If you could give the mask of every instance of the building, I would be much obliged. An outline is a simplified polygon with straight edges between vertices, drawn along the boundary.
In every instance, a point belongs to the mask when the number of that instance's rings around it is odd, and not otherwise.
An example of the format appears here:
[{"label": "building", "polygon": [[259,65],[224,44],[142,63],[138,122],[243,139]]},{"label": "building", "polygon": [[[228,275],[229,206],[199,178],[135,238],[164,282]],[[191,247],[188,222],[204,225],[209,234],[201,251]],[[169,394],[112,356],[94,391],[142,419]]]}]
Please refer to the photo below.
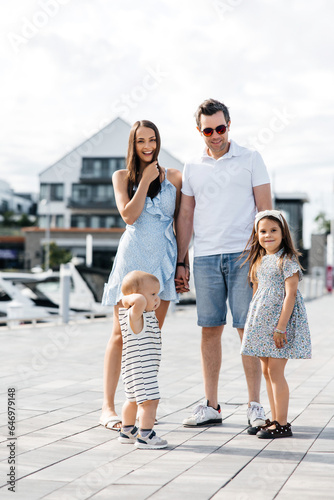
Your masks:
[{"label": "building", "polygon": [[44,249],[48,242],[53,241],[61,248],[67,249],[71,251],[72,255],[78,258],[80,262],[85,261],[86,257],[86,242],[87,235],[91,235],[93,240],[93,266],[103,269],[110,269],[118,246],[119,240],[125,229],[123,228],[51,228],[48,235],[45,229],[37,227],[28,227],[23,229],[25,236],[25,268],[28,269],[41,266],[45,261],[45,256]]},{"label": "building", "polygon": [[[125,158],[131,126],[121,118],[117,118],[111,123],[46,169],[40,175],[40,197],[38,205],[39,229],[35,228],[25,230],[26,240],[26,267],[33,267],[43,262],[42,248],[50,239],[60,246],[71,251],[74,256],[84,258],[86,250],[86,235],[92,233],[93,237],[93,264],[99,266],[110,266],[112,259],[116,252],[119,239],[124,229],[124,223],[117,210],[112,183],[112,175],[116,170],[125,168]],[[182,170],[183,164],[162,148],[159,155],[159,161],[162,166]]]},{"label": "building", "polygon": [[[121,118],[117,118],[106,127],[83,143],[40,174],[40,199],[38,207],[39,227],[45,228],[47,224],[47,219],[50,218],[50,227],[63,228],[101,228],[124,227],[124,223],[117,211],[111,179],[115,170],[125,168],[125,158],[131,126]],[[182,170],[183,164],[162,148],[158,159],[161,165]]]},{"label": "building", "polygon": [[299,250],[302,250],[304,248],[303,239],[303,204],[309,202],[308,197],[306,193],[274,193],[274,205],[275,209],[282,211],[289,225],[290,230],[293,238],[294,243]]},{"label": "building", "polygon": [[294,244],[301,253],[302,254],[299,259],[304,269],[307,273],[309,269],[308,258],[308,250],[304,250],[303,237],[303,204],[309,202],[307,194],[298,192],[292,193],[281,193],[273,193],[273,204],[275,209],[282,211],[288,223]]},{"label": "building", "polygon": [[36,213],[36,203],[31,194],[15,193],[8,183],[4,180],[0,179],[0,213],[2,217],[7,212],[12,212],[14,218],[19,218],[22,214],[33,215]]},{"label": "building", "polygon": [[[25,242],[24,235],[21,230],[20,225],[30,220],[32,224],[35,220],[36,208],[36,198],[31,194],[26,194],[16,193],[5,180],[0,180],[0,269],[15,269],[24,267],[24,250]],[[24,216],[25,222],[22,222]]]}]

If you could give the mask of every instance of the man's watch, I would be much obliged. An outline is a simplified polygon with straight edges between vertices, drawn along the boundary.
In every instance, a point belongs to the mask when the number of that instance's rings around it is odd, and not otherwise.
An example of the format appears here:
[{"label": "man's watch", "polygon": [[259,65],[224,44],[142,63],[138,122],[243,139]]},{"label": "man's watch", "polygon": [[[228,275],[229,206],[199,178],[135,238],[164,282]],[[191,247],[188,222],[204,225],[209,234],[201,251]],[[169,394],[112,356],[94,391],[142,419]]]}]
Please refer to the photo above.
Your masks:
[{"label": "man's watch", "polygon": [[186,266],[187,265],[183,262],[177,262],[176,266],[179,267],[177,266],[181,266],[185,268]]}]

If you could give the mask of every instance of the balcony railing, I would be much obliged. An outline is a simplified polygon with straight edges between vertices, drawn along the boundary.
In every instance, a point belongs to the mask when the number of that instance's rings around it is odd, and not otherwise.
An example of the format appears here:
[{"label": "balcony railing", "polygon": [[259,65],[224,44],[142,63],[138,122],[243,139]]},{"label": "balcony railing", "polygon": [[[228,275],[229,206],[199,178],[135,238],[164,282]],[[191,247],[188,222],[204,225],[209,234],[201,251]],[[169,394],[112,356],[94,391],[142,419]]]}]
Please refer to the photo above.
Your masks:
[{"label": "balcony railing", "polygon": [[67,208],[93,209],[105,209],[103,210],[117,209],[116,204],[114,199],[106,199],[100,200],[88,198],[80,199],[81,200],[74,199],[71,196],[67,201]]},{"label": "balcony railing", "polygon": [[104,173],[100,174],[94,173],[85,173],[81,172],[80,175],[80,182],[82,182],[86,184],[92,184],[96,183],[101,184],[110,184],[112,175],[113,174],[109,175]]},{"label": "balcony railing", "polygon": [[104,183],[111,182],[112,174],[117,170],[125,168],[125,158],[119,158],[82,158],[82,168],[80,174],[80,180],[86,183],[102,182]]}]

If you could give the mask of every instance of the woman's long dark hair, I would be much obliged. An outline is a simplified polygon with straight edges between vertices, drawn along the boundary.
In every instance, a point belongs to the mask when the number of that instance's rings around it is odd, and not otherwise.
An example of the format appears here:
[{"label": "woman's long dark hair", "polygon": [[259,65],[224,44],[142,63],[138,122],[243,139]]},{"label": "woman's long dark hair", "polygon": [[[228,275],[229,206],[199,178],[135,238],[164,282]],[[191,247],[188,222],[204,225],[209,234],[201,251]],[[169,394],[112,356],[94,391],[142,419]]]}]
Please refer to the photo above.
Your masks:
[{"label": "woman's long dark hair", "polygon": [[[152,162],[157,160],[160,149],[161,141],[159,132],[155,124],[147,120],[142,120],[134,123],[130,131],[128,147],[127,159],[126,163],[128,184],[128,193],[130,200],[134,194],[134,187],[137,187],[139,183],[139,159],[136,152],[136,134],[139,127],[145,127],[153,130],[156,137],[156,149],[153,156]],[[160,192],[161,188],[160,176],[161,172],[161,168],[158,165],[159,175],[154,181],[151,182],[147,194],[152,200]]]}]

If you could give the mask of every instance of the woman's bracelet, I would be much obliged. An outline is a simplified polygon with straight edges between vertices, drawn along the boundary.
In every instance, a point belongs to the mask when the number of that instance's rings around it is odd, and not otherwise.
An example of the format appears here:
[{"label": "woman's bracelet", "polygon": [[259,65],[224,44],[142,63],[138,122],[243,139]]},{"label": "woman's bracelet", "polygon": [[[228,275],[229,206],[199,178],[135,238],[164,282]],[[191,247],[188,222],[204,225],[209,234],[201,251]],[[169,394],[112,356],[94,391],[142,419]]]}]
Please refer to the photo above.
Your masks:
[{"label": "woman's bracelet", "polygon": [[185,262],[177,262],[176,267],[180,267],[179,266],[189,269],[187,270],[190,270],[190,266],[189,265],[184,263]]},{"label": "woman's bracelet", "polygon": [[277,328],[275,328],[274,331],[274,333],[285,334],[286,334],[286,331],[283,331]]}]

